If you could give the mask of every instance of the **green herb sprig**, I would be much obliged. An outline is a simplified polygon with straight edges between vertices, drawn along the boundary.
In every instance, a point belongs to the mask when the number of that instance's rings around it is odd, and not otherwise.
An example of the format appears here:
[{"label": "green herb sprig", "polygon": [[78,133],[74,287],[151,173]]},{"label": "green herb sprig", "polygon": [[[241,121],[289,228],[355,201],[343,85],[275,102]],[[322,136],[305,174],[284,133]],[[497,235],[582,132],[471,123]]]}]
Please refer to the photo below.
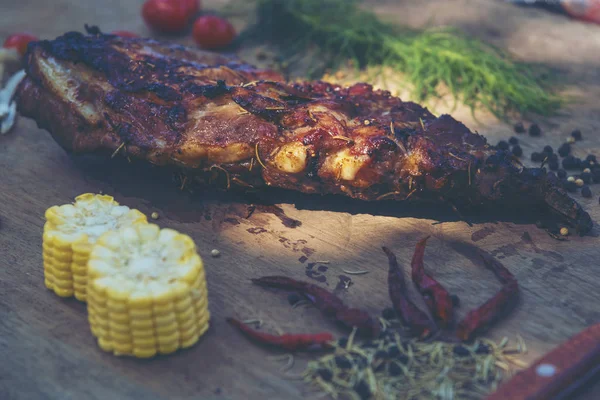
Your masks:
[{"label": "green herb sprig", "polygon": [[561,107],[563,100],[550,90],[549,80],[535,73],[533,67],[516,61],[495,47],[464,35],[453,29],[430,29],[419,31],[397,26],[383,21],[373,13],[362,8],[360,0],[255,0],[257,20],[244,35],[277,43],[282,51],[283,58],[291,62],[313,51],[313,58],[320,63],[307,76],[312,79],[317,78],[328,70],[335,70],[350,60],[356,68],[387,68],[403,74],[412,87],[412,95],[415,101],[425,101],[433,97],[441,97],[440,85],[445,86],[454,97],[470,107],[472,111],[481,106],[492,112],[498,118],[505,119],[510,113],[551,115]]}]

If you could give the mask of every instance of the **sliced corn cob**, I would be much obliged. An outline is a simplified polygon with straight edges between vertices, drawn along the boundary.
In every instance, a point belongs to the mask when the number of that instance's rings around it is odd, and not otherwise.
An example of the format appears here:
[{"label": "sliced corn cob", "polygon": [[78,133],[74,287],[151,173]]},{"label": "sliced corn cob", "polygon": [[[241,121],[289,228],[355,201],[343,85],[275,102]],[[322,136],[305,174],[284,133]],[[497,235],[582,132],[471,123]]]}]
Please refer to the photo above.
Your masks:
[{"label": "sliced corn cob", "polygon": [[208,330],[210,317],[204,268],[192,238],[171,229],[160,229],[156,224],[139,224],[102,234],[91,251],[88,266],[88,317],[92,333],[96,337],[101,348],[116,355],[128,355],[142,358],[171,353],[179,349],[192,346]]},{"label": "sliced corn cob", "polygon": [[137,210],[122,206],[110,196],[87,193],[76,197],[73,204],[50,207],[45,214],[46,221],[43,234],[43,251],[44,279],[46,287],[62,297],[69,297],[74,295],[80,301],[86,301],[87,274],[87,262],[91,248],[101,234],[109,230],[141,223],[147,223],[147,217]]}]

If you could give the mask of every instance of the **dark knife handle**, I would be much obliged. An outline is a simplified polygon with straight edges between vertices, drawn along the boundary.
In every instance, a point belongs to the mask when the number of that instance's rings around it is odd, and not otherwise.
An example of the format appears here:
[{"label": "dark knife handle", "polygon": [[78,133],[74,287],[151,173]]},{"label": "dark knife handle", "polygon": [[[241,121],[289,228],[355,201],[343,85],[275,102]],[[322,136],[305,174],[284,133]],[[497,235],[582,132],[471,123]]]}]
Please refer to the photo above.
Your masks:
[{"label": "dark knife handle", "polygon": [[590,373],[600,368],[600,323],[586,329],[568,340],[541,358],[528,368],[520,372],[499,387],[497,391],[488,396],[485,400],[549,400],[564,396],[565,391],[572,391],[580,387],[590,377]]}]

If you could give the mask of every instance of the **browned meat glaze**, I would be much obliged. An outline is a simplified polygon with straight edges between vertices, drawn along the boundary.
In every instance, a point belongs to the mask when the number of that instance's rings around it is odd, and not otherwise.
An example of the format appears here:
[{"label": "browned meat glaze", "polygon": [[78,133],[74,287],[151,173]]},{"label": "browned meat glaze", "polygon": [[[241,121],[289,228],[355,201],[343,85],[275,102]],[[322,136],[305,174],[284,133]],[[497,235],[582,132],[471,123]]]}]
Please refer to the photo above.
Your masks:
[{"label": "browned meat glaze", "polygon": [[135,157],[159,165],[178,166],[192,174],[216,168],[226,171],[228,185],[255,187],[266,185],[311,193],[334,193],[364,200],[448,201],[460,208],[496,202],[501,206],[546,207],[585,234],[593,227],[589,215],[545,174],[545,170],[525,168],[507,152],[498,151],[487,144],[485,139],[448,115],[437,117],[421,106],[392,96],[386,91],[375,90],[366,83],[346,88],[321,82],[287,83],[278,73],[258,69],[227,57],[144,39],[122,38],[110,35],[69,32],[53,41],[42,41],[30,46],[26,58],[27,77],[19,89],[18,106],[21,113],[36,120],[40,127],[48,130],[66,151]]}]

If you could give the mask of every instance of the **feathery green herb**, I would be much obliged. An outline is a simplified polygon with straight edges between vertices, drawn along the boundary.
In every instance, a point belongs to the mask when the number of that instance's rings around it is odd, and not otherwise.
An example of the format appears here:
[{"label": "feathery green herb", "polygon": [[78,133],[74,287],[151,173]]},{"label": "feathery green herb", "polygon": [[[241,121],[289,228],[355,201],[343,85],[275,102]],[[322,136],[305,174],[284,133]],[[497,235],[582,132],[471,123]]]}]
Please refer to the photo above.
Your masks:
[{"label": "feathery green herb", "polygon": [[255,0],[257,15],[256,23],[245,32],[247,36],[271,41],[279,45],[285,60],[292,62],[312,51],[320,65],[312,70],[308,78],[317,78],[328,70],[336,70],[349,61],[357,68],[389,68],[404,75],[411,87],[414,100],[423,101],[433,97],[440,97],[440,85],[445,86],[456,100],[460,100],[473,110],[482,106],[501,119],[512,113],[550,115],[561,106],[562,100],[550,90],[547,80],[535,74],[532,67],[515,61],[509,56],[495,47],[464,35],[453,29],[431,29],[420,31],[408,29],[384,22],[373,13],[362,8],[359,0]]}]

